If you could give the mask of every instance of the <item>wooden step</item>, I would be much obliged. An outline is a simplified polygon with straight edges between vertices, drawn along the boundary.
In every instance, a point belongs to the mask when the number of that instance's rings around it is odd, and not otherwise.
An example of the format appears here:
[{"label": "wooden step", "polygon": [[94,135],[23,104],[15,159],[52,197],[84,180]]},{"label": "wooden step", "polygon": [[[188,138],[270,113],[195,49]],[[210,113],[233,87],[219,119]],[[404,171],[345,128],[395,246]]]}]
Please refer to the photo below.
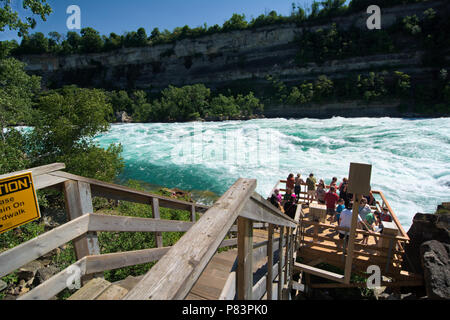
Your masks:
[{"label": "wooden step", "polygon": [[129,291],[133,288],[141,281],[144,276],[145,275],[142,275],[137,277],[129,276],[126,279],[112,283],[123,288]]},{"label": "wooden step", "polygon": [[111,283],[107,281],[102,278],[94,278],[85,285],[71,296],[67,300],[119,300],[128,293],[129,290],[120,286]]}]

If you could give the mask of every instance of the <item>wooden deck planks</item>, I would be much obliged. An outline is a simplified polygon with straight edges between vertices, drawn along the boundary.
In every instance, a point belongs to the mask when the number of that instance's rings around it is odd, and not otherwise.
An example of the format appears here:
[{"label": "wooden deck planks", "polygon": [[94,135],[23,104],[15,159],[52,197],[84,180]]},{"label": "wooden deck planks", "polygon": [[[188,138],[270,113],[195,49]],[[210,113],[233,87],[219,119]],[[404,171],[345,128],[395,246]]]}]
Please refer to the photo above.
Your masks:
[{"label": "wooden deck planks", "polygon": [[[218,300],[222,290],[228,278],[230,272],[237,256],[237,249],[233,249],[222,252],[215,255],[206,268],[186,298],[186,300]],[[254,229],[253,232],[253,244],[268,240],[268,235],[266,230]],[[255,272],[267,261],[261,260],[263,261],[255,261],[253,268],[253,272]],[[273,236],[277,238],[277,235]]]}]

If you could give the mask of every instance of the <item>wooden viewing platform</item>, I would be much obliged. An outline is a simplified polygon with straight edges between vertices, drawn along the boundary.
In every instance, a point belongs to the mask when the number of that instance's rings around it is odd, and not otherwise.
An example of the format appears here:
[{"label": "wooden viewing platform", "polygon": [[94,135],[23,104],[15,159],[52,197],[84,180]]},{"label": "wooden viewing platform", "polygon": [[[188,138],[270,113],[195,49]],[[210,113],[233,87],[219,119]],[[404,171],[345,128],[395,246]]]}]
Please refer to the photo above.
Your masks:
[{"label": "wooden viewing platform", "polygon": [[[73,240],[77,261],[19,298],[20,300],[37,299],[51,299],[69,285],[68,280],[73,277],[73,268],[78,269],[84,286],[68,299],[75,300],[135,300],[152,299],[157,300],[206,299],[210,300],[291,299],[296,290],[304,291],[314,287],[335,286],[353,286],[361,284],[350,283],[348,276],[320,269],[316,266],[323,262],[342,268],[349,269],[348,259],[352,273],[364,273],[368,265],[378,264],[383,274],[392,280],[382,285],[421,285],[422,279],[401,269],[404,257],[404,244],[409,240],[382,192],[375,192],[380,199],[378,205],[388,207],[400,234],[393,236],[371,233],[367,246],[355,242],[353,256],[349,260],[343,241],[337,237],[338,225],[329,221],[322,223],[312,220],[308,208],[299,205],[294,220],[284,214],[255,192],[256,180],[239,178],[232,187],[211,206],[206,206],[161,196],[64,172],[65,165],[59,163],[27,170],[32,172],[36,189],[51,188],[64,191],[68,222],[18,246],[0,254],[0,277],[7,275],[28,263]],[[150,232],[155,234],[156,247],[135,251],[100,254],[97,232]],[[94,213],[92,202],[94,196],[103,198],[147,204],[152,208],[153,218],[141,218],[98,214]],[[149,262],[157,262],[146,274],[139,277],[131,277],[115,283],[110,283],[103,278],[104,271],[142,264]],[[190,211],[191,221],[160,220],[160,207]],[[162,247],[162,232],[186,232],[173,247]],[[332,283],[313,284],[309,280],[309,274],[332,280]],[[374,240],[389,242],[389,247],[379,248]],[[358,240],[366,231],[356,230]],[[293,280],[295,274],[301,275],[298,282]],[[281,180],[274,188],[286,182]],[[18,173],[0,176],[4,178]],[[196,213],[201,217],[197,222]]]},{"label": "wooden viewing platform", "polygon": [[[306,262],[302,264],[296,262],[293,267],[302,274],[306,274],[308,282],[310,273],[336,282],[332,283],[323,283],[309,286],[313,288],[323,288],[362,286],[366,284],[345,283],[342,275],[335,274],[331,276],[322,270],[315,268],[318,264],[325,263],[345,270],[348,245],[344,239],[339,239],[339,231],[349,231],[349,229],[341,227],[327,215],[324,221],[317,221],[310,212],[307,199],[307,184],[301,184],[300,198],[298,204],[301,209],[299,225],[300,229],[299,249],[296,256]],[[377,265],[380,269],[382,275],[389,278],[389,282],[383,281],[382,285],[395,287],[404,286],[423,286],[423,279],[421,275],[411,273],[403,270],[402,265],[407,257],[404,250],[405,244],[409,242],[409,238],[391,207],[381,191],[371,190],[376,202],[370,209],[379,211],[383,208],[387,209],[398,231],[397,235],[391,235],[356,229],[356,234],[351,267],[352,273],[366,275],[367,267]],[[280,180],[274,187],[271,193],[276,189],[286,192],[286,180]],[[369,235],[367,244],[361,243],[364,235]],[[381,246],[381,241],[388,245]]]}]

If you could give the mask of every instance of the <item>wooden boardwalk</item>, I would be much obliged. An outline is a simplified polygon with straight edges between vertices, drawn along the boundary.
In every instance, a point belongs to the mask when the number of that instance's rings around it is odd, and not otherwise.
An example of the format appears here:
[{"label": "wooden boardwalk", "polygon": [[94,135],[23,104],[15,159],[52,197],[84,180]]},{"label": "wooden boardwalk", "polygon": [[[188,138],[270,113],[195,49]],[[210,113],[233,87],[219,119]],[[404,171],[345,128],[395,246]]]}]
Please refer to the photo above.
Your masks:
[{"label": "wooden boardwalk", "polygon": [[[186,298],[186,300],[218,300],[222,290],[223,289],[237,256],[237,249],[233,249],[216,254],[210,262]],[[267,240],[267,231],[256,229],[253,230],[253,244]],[[266,260],[263,260],[258,263],[253,265],[253,272],[256,272],[262,265],[266,263]]]},{"label": "wooden boardwalk", "polygon": [[[194,286],[186,298],[186,300],[218,300],[237,257],[238,250],[235,248],[215,254]],[[102,279],[95,279],[90,281],[81,289],[69,298],[71,300],[118,300],[122,298],[142,280],[143,276],[135,277],[130,276],[125,279],[114,283],[110,283]],[[253,236],[253,242],[256,243],[262,242],[267,240],[267,231],[264,230],[254,229]],[[266,263],[266,259],[259,262],[253,265],[253,272],[256,272],[262,265]]]}]

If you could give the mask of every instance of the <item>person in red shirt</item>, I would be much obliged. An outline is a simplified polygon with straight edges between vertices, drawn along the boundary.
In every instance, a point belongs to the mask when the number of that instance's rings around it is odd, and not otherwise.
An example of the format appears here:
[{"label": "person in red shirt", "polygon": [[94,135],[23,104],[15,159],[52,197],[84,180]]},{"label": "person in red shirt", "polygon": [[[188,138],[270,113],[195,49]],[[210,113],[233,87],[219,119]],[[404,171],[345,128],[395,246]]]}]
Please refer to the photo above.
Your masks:
[{"label": "person in red shirt", "polygon": [[336,191],[336,189],[333,185],[331,188],[330,186],[330,190],[325,196],[325,201],[327,209],[327,214],[330,214],[331,216],[331,221],[333,221],[334,216],[336,213],[335,208],[336,210],[336,205],[339,200],[339,197],[335,191]]},{"label": "person in red shirt", "polygon": [[291,195],[293,192],[294,194],[295,181],[294,174],[292,173],[291,172],[287,178],[286,187],[286,195],[292,196]]}]

